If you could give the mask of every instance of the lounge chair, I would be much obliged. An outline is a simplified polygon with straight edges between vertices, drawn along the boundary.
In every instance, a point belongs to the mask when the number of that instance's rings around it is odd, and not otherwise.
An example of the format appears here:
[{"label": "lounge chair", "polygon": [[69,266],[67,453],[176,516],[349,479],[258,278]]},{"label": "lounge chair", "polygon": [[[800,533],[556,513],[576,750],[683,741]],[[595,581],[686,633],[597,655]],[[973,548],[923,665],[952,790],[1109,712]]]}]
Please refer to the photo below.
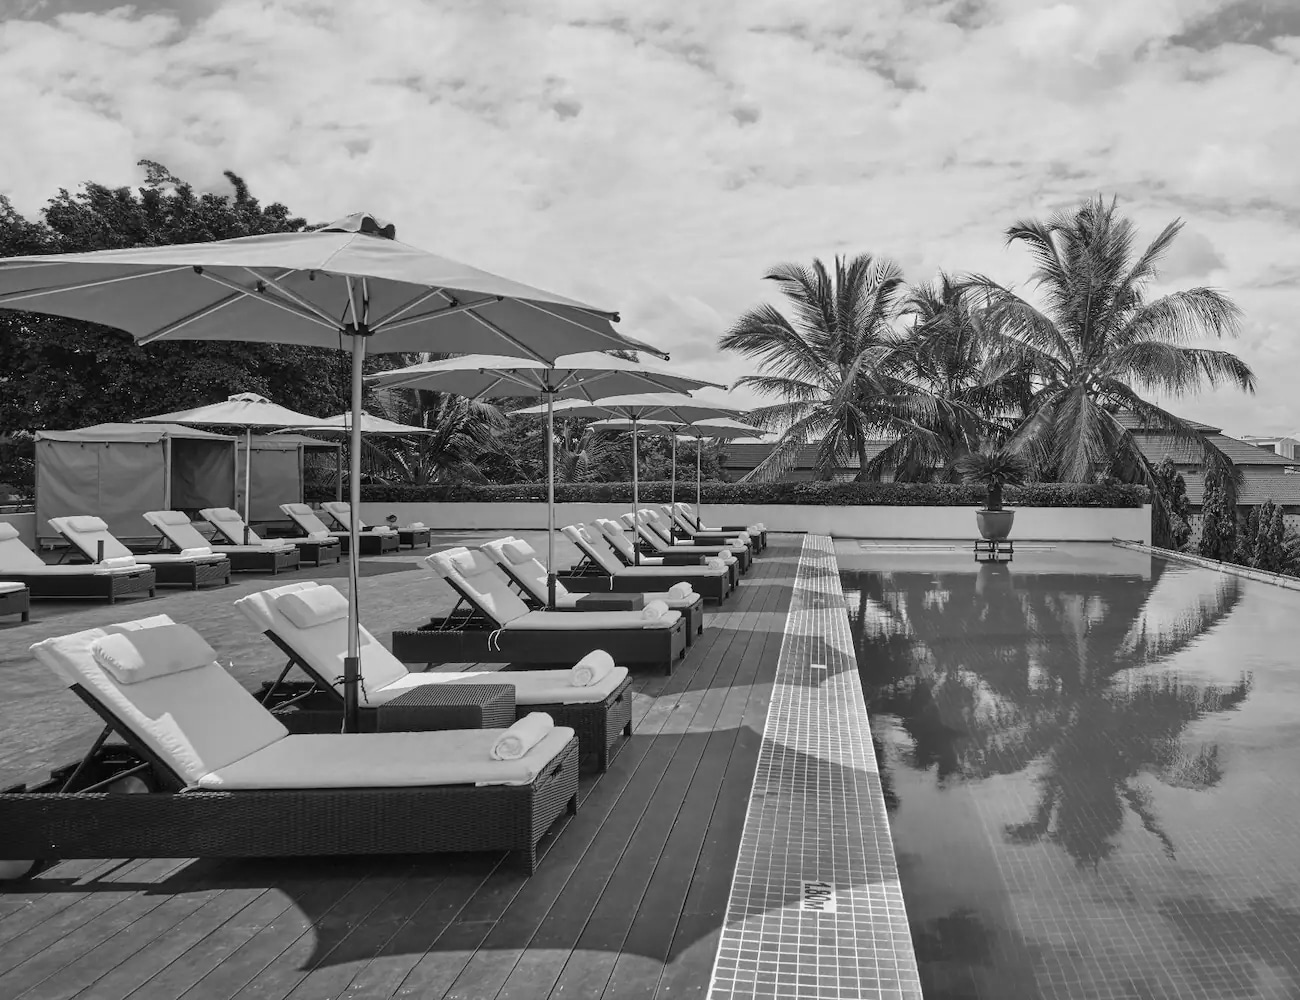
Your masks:
[{"label": "lounge chair", "polygon": [[[431,529],[419,522],[404,526],[383,526],[398,533],[399,547],[404,546],[413,549],[417,547],[428,548],[431,544]],[[321,502],[320,509],[345,531],[350,528],[350,503],[343,501]],[[358,523],[361,531],[372,531],[377,529],[363,520]]]},{"label": "lounge chair", "polygon": [[655,522],[661,533],[673,539],[675,544],[683,543],[701,545],[719,544],[732,548],[741,543],[749,547],[755,556],[762,549],[758,538],[747,531],[693,531],[688,527],[688,523],[684,518],[678,519],[673,505],[662,505],[654,513]]},{"label": "lounge chair", "polygon": [[[580,590],[590,587],[597,591],[621,593],[643,592],[646,588],[688,582],[703,599],[722,602],[734,588],[732,569],[718,559],[701,565],[670,566],[654,563],[650,559],[638,566],[624,565],[611,543],[606,543],[602,532],[599,537],[584,524],[563,526],[562,533],[573,542],[582,554],[582,558],[574,569],[558,575],[569,589]],[[631,543],[618,528],[620,541],[626,545],[629,560],[631,556]]]},{"label": "lounge chair", "polygon": [[[539,560],[535,551],[527,542],[511,536],[484,543],[478,547],[495,562],[518,589],[525,601],[535,610],[546,610],[548,602],[548,581],[546,568]],[[670,590],[621,595],[603,595],[598,598],[606,608],[613,609],[608,602],[623,599],[622,610],[635,610],[654,600],[663,601],[670,610],[680,611],[686,621],[687,646],[692,645],[694,635],[702,634],[704,629],[703,598],[695,593],[690,583],[679,580]],[[570,592],[558,578],[556,584],[556,610],[595,610],[582,607],[580,602],[594,599],[590,593]]]},{"label": "lounge chair", "polygon": [[30,615],[30,589],[23,583],[0,580],[0,616],[19,614],[21,623],[29,621]]},{"label": "lounge chair", "polygon": [[[631,682],[626,667],[615,667],[593,684],[573,685],[573,670],[434,672],[411,672],[362,626],[360,719],[363,730],[375,729],[377,708],[417,687],[432,685],[507,684],[514,688],[515,717],[522,718],[532,711],[549,713],[557,725],[568,726],[577,732],[584,762],[591,761],[597,770],[604,772],[621,737],[631,735]],[[293,706],[281,719],[294,731],[338,731],[342,712],[341,671],[347,643],[346,600],[335,588],[306,581],[248,595],[234,603],[250,622],[289,657],[279,680],[265,685],[258,699],[269,705],[283,693]],[[292,606],[287,615],[279,603],[286,594],[330,590],[335,603],[345,614],[314,624],[298,625],[288,616],[301,610]],[[305,691],[283,682],[288,670],[296,664],[311,678]]]},{"label": "lounge chair", "polygon": [[145,564],[155,569],[158,585],[185,586],[195,590],[204,585],[223,585],[230,583],[231,565],[229,559],[205,546],[175,554],[150,554],[136,555],[108,531],[106,523],[101,518],[89,516],[52,517],[47,523],[93,564]]},{"label": "lounge chair", "polygon": [[690,551],[657,553],[652,555],[643,553],[638,554],[623,521],[615,521],[611,519],[597,518],[594,523],[602,539],[620,562],[629,568],[640,568],[646,566],[672,566],[691,567],[705,565],[722,564],[727,571],[730,586],[733,590],[739,584],[740,572],[739,561],[728,550],[724,556],[722,549],[713,557]]},{"label": "lounge chair", "polygon": [[32,599],[101,599],[113,604],[118,598],[136,595],[155,596],[156,576],[153,568],[139,564],[114,566],[48,565],[21,541],[18,530],[8,523],[0,523],[0,575],[4,580],[26,585]]},{"label": "lounge chair", "polygon": [[405,662],[444,663],[501,662],[520,666],[573,664],[592,650],[603,649],[622,665],[661,665],[670,675],[675,661],[685,655],[685,622],[681,615],[655,602],[638,611],[532,611],[511,588],[508,578],[484,553],[459,547],[425,557],[424,563],[447,582],[460,598],[449,614],[419,629],[393,632],[393,654]]},{"label": "lounge chair", "polygon": [[637,512],[635,523],[632,513],[621,515],[620,520],[628,530],[635,528],[640,539],[653,556],[675,556],[686,553],[704,557],[710,556],[736,560],[742,574],[748,571],[752,561],[752,554],[746,538],[745,544],[735,548],[725,545],[694,545],[674,542],[655,520],[655,510],[644,508]]},{"label": "lounge chair", "polygon": [[[577,809],[578,745],[573,731],[536,716],[518,759],[494,760],[493,751],[508,732],[501,729],[292,735],[219,665],[210,647],[193,630],[162,617],[75,633],[37,643],[31,651],[102,718],[106,729],[84,763],[62,781],[0,792],[0,858],[243,857],[402,854],[451,851],[512,851],[530,872],[536,865],[536,844],[557,818]],[[97,754],[114,731],[127,743],[135,759],[104,780]],[[151,790],[138,795],[105,792],[125,773],[135,772]]]},{"label": "lounge chair", "polygon": [[263,539],[251,528],[246,526],[240,514],[233,508],[202,508],[199,513],[214,529],[214,533],[233,545],[248,544],[276,548],[286,542],[299,550],[301,562],[309,561],[319,567],[324,559],[331,559],[336,563],[341,559],[342,547],[337,538],[287,538]]},{"label": "lounge chair", "polygon": [[693,532],[717,532],[744,531],[755,541],[759,551],[767,547],[767,530],[764,522],[758,522],[748,525],[724,525],[717,527],[711,527],[704,525],[695,508],[690,503],[678,502],[673,505],[674,518]]},{"label": "lounge chair", "polygon": [[[346,531],[331,531],[306,503],[280,504],[281,509],[308,538],[318,538],[332,537],[338,540],[345,555],[350,552],[350,533]],[[361,555],[377,555],[397,550],[399,546],[399,535],[387,526],[362,532],[359,537]]]},{"label": "lounge chair", "polygon": [[161,538],[180,551],[194,550],[206,547],[229,558],[232,572],[256,572],[276,575],[282,570],[297,569],[301,556],[297,548],[286,542],[278,545],[262,544],[236,545],[213,544],[196,529],[185,512],[171,510],[144,512],[144,519],[159,531]]}]

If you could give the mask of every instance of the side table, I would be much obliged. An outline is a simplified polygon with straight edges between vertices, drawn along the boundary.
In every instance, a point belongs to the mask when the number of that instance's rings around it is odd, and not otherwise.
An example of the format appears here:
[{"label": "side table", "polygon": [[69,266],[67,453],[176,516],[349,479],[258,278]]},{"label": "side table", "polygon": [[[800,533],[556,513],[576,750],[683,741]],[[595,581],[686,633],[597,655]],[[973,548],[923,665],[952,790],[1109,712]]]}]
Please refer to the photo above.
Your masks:
[{"label": "side table", "polygon": [[381,732],[426,731],[457,729],[509,728],[516,720],[515,687],[508,684],[450,684],[434,683],[412,687],[408,692],[374,709],[374,731]]},{"label": "side table", "polygon": [[575,610],[588,611],[617,611],[642,610],[645,605],[644,595],[640,593],[591,593],[578,598],[574,604]]}]

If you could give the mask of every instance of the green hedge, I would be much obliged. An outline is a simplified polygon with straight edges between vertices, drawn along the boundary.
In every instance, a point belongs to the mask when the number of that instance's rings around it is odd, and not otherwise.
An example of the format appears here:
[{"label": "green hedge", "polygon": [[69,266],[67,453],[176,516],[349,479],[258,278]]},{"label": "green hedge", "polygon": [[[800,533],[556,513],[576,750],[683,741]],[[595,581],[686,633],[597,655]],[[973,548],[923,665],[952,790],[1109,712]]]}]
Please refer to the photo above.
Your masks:
[{"label": "green hedge", "polygon": [[[950,484],[825,482],[725,483],[715,481],[703,483],[702,502],[717,504],[782,504],[835,506],[872,505],[901,506],[977,506],[983,502],[983,489]],[[546,486],[543,482],[508,485],[451,484],[424,486],[363,486],[362,501],[381,503],[459,502],[477,503],[546,501]],[[1048,507],[1135,508],[1149,501],[1146,488],[1140,486],[1042,483],[1006,489],[1005,502],[1015,506]],[[557,484],[555,500],[562,503],[631,503],[631,483]],[[669,482],[640,483],[639,498],[642,502],[661,503],[669,501]],[[695,484],[678,482],[677,499],[694,501]]]}]

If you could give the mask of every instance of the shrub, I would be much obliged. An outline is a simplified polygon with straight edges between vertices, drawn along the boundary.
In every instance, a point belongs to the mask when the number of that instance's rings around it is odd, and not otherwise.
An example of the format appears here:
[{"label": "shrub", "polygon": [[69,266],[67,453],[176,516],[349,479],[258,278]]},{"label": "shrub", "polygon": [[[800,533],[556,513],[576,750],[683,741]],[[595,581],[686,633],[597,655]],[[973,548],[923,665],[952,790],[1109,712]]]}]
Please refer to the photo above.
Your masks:
[{"label": "shrub", "polygon": [[1222,486],[1215,478],[1206,481],[1202,502],[1202,529],[1197,553],[1207,558],[1231,563],[1236,554],[1237,536],[1237,512],[1229,502]]},{"label": "shrub", "polygon": [[[714,504],[765,504],[839,506],[868,505],[901,506],[979,506],[985,499],[983,487],[938,483],[777,482],[773,483],[726,483],[714,481],[702,484],[702,501]],[[361,499],[375,503],[432,502],[492,503],[497,502],[545,502],[546,483],[527,483],[508,485],[480,485],[458,483],[421,486],[364,486]],[[1056,507],[1135,508],[1149,502],[1146,487],[1123,484],[1102,485],[1053,483],[1031,483],[1006,489],[1005,502],[1017,507]],[[555,498],[558,503],[631,503],[632,483],[576,483],[555,485]],[[669,482],[642,482],[639,487],[639,499],[645,503],[666,503],[669,499]],[[695,501],[694,484],[678,483],[677,499]]]}]

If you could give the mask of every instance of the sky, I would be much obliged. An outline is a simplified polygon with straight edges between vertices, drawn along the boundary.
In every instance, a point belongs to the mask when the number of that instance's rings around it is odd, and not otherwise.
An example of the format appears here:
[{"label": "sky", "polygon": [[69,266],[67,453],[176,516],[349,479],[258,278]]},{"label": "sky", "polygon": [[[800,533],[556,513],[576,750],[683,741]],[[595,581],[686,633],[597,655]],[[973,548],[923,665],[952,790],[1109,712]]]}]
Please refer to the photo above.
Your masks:
[{"label": "sky", "polygon": [[1096,194],[1115,195],[1147,241],[1175,217],[1186,223],[1154,292],[1207,284],[1226,292],[1245,312],[1240,338],[1230,345],[1260,376],[1256,396],[1218,390],[1170,403],[1178,412],[1239,434],[1300,432],[1300,336],[1300,0],[792,0],[190,0],[149,0],[123,7],[108,0],[0,0],[0,191],[30,217],[62,186],[140,183],[139,159],[155,159],[203,189],[225,190],[224,169],[243,175],[255,195],[318,222],[365,210],[395,222],[400,240],[621,313],[626,332],[663,347],[698,376],[727,384],[753,368],[717,350],[717,339],[742,312],[774,295],[763,275],[772,265],[865,252],[894,258],[918,284],[941,270],[983,272],[1023,290],[1031,265],[1023,248],[1004,245],[1003,230],[1021,218],[1046,216]]}]

